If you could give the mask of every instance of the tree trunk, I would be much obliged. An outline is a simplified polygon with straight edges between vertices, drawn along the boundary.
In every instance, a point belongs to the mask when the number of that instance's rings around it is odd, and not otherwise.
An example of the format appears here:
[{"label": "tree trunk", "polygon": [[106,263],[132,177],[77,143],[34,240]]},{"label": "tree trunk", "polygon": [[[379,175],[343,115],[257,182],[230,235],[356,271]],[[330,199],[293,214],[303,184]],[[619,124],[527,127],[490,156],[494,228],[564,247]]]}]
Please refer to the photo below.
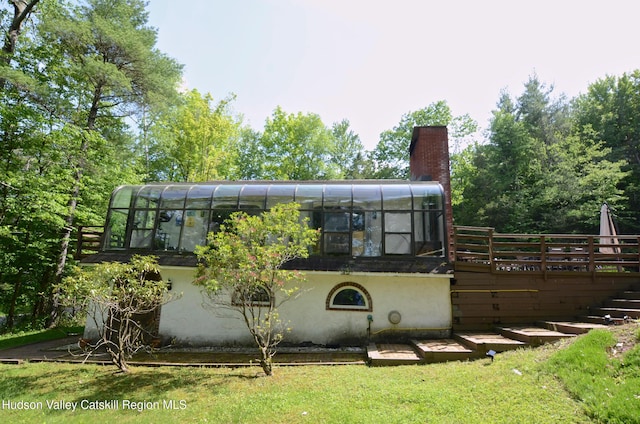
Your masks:
[{"label": "tree trunk", "polygon": [[[54,278],[54,283],[58,284],[61,282],[65,267],[74,223],[78,200],[80,196],[80,187],[86,165],[86,158],[89,147],[89,139],[83,135],[80,147],[73,187],[68,205],[68,213],[65,219],[65,225],[62,232],[62,238],[56,272]],[[98,114],[99,106],[101,99],[102,85],[95,88],[93,97],[86,124],[86,131],[89,133],[94,130]],[[58,295],[55,291],[52,295],[53,310],[50,317],[49,328],[56,325],[60,315],[60,306],[56,296]]]},{"label": "tree trunk", "polygon": [[[39,0],[33,0],[29,1],[23,0],[8,0],[14,6],[14,15],[10,26],[7,31],[2,49],[2,55],[1,62],[6,65],[9,65],[14,54],[18,37],[22,29],[22,25],[29,15]],[[6,83],[6,79],[0,77],[0,88],[4,89]]]}]

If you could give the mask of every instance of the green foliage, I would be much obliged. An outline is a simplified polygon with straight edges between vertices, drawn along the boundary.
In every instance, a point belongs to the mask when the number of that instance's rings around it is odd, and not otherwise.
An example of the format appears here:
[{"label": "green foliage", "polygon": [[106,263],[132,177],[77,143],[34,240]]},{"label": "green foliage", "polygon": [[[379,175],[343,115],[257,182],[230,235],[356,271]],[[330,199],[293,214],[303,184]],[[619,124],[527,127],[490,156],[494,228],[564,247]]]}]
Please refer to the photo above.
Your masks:
[{"label": "green foliage", "polygon": [[404,114],[399,124],[391,130],[387,130],[380,134],[380,141],[372,153],[372,157],[376,168],[374,178],[397,179],[409,179],[409,149],[414,127],[419,126],[451,126],[450,137],[457,151],[460,144],[477,130],[477,124],[467,115],[454,117],[446,101],[438,101],[422,109]]},{"label": "green foliage", "polygon": [[[254,178],[280,180],[297,180],[332,179],[340,176],[340,170],[336,163],[332,160],[332,156],[336,149],[336,143],[330,129],[325,126],[317,114],[288,114],[278,106],[273,112],[271,117],[266,120],[263,133],[259,135],[247,153],[255,156],[251,159],[253,175],[243,175],[244,178]],[[245,154],[239,159],[244,161]]]},{"label": "green foliage", "polygon": [[66,277],[57,288],[59,301],[62,305],[73,309],[74,313],[87,313],[97,329],[99,337],[98,341],[91,345],[87,357],[96,351],[103,348],[108,352],[113,363],[123,372],[128,372],[128,361],[134,353],[142,349],[148,349],[153,335],[153,323],[146,321],[148,315],[156,312],[160,306],[172,299],[168,294],[168,284],[160,279],[159,269],[155,257],[134,256],[129,263],[102,263],[90,268],[80,268],[71,276]]},{"label": "green foliage", "polygon": [[640,422],[640,398],[637,391],[640,386],[640,345],[636,345],[633,349],[622,354],[617,353],[617,341],[611,331],[603,330],[595,330],[578,340],[566,349],[558,352],[552,356],[548,363],[548,369],[560,378],[571,392],[583,405],[589,416],[599,422],[622,423],[628,424]]},{"label": "green foliage", "polygon": [[241,129],[241,120],[231,114],[230,105],[234,96],[222,100],[215,104],[210,94],[202,95],[195,89],[182,94],[182,103],[161,113],[157,121],[151,127],[151,144],[149,148],[149,167],[150,179],[154,181],[188,181],[192,182],[217,180],[233,178],[237,173],[234,166],[237,162],[238,146]]},{"label": "green foliage", "polygon": [[525,85],[524,93],[514,101],[507,93],[502,93],[490,125],[489,142],[483,145],[473,145],[452,158],[452,183],[454,215],[456,223],[464,225],[492,226],[501,232],[526,233],[597,233],[599,209],[604,201],[617,210],[624,210],[626,198],[621,186],[629,175],[622,160],[612,160],[611,151],[588,125],[577,123],[565,98],[552,99],[552,88],[548,88],[533,76]]},{"label": "green foliage", "polygon": [[286,325],[279,318],[278,307],[282,302],[288,300],[299,290],[294,284],[304,282],[301,272],[282,269],[285,264],[293,259],[309,257],[309,248],[317,241],[318,231],[308,228],[308,219],[301,219],[297,203],[279,204],[258,216],[252,216],[242,212],[233,213],[230,219],[218,231],[209,235],[209,245],[197,247],[196,252],[201,264],[198,269],[195,284],[203,288],[205,293],[214,305],[229,308],[241,314],[248,329],[261,354],[261,363],[266,374],[271,375],[271,359],[275,352],[275,348],[283,338]]}]

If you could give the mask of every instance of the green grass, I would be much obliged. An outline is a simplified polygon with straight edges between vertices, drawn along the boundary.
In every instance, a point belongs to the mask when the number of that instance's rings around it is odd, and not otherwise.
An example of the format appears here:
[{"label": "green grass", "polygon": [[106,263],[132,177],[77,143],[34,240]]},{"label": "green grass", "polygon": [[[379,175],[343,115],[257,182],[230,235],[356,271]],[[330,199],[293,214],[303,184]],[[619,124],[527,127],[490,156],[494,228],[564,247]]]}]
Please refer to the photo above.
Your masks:
[{"label": "green grass", "polygon": [[66,337],[70,333],[75,333],[82,334],[83,330],[83,327],[62,327],[58,328],[43,330],[24,331],[17,333],[9,333],[0,335],[0,350],[29,344],[39,342],[58,339]]},{"label": "green grass", "polygon": [[[634,387],[640,396],[640,354],[635,349],[613,357],[609,348],[616,338],[604,331],[580,337],[575,341],[534,349],[523,349],[498,355],[493,363],[486,359],[476,361],[400,367],[334,366],[275,367],[274,377],[262,377],[259,367],[228,369],[134,367],[130,375],[116,374],[113,367],[46,363],[29,363],[21,365],[0,365],[0,401],[18,401],[41,402],[42,409],[24,410],[0,409],[0,422],[25,423],[80,423],[97,421],[127,423],[388,423],[587,423],[595,419],[600,422],[638,422],[639,397],[630,397]],[[119,410],[81,410],[81,402],[106,401],[116,399]],[[50,409],[46,401],[61,400],[79,403],[76,412]],[[158,408],[144,410],[124,409],[125,401],[149,402]],[[605,379],[610,382],[593,389],[595,379]],[[176,409],[169,409],[168,401],[173,401]],[[624,385],[629,391],[616,391]]]},{"label": "green grass", "polygon": [[625,352],[621,352],[629,343],[640,339],[640,331],[636,331],[635,340],[626,340],[618,345],[620,339],[614,332],[607,330],[597,330],[578,340],[569,347],[554,354],[547,363],[548,369],[556,374],[565,384],[567,388],[583,406],[588,415],[598,422],[621,423],[640,423],[640,344]]}]

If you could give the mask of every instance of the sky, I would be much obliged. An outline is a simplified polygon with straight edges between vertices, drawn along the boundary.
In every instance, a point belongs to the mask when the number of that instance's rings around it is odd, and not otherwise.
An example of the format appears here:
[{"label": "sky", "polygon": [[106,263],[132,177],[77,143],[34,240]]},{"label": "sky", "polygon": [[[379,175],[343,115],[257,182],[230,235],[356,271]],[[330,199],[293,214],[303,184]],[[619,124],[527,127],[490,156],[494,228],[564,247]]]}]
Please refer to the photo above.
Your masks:
[{"label": "sky", "polygon": [[186,2],[171,0],[149,0],[149,24],[158,30],[158,49],[184,65],[184,83],[187,88],[211,94],[217,101],[235,93],[233,108],[253,129],[262,130],[265,121],[279,105],[287,113],[316,113],[327,126],[347,118],[367,149],[374,149],[382,132],[397,126],[403,114],[423,108],[434,102],[446,100],[454,116],[468,114],[485,129],[502,90],[514,97],[520,96],[529,77],[536,75],[541,82],[554,87],[553,95],[573,97],[586,91],[590,84],[609,75],[620,76],[640,68],[640,46],[637,20],[640,15],[640,2],[636,0],[539,0],[535,1],[511,0],[193,0]]}]

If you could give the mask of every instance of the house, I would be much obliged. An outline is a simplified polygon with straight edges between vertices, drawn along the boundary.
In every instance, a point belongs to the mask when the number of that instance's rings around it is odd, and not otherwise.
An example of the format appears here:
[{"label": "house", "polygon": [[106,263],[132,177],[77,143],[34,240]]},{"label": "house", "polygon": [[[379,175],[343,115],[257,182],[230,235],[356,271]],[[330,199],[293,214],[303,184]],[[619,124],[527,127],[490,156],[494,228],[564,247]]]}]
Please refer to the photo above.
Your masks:
[{"label": "house", "polygon": [[[368,341],[449,336],[453,324],[450,294],[452,225],[449,174],[448,140],[446,127],[419,127],[414,129],[411,145],[411,181],[382,180],[312,181],[222,181],[202,183],[166,183],[118,187],[112,194],[99,253],[83,259],[85,264],[107,261],[127,261],[135,254],[157,255],[162,279],[170,282],[172,292],[182,293],[180,298],[163,306],[157,315],[155,325],[160,339],[186,345],[233,345],[252,344],[241,317],[231,311],[206,307],[200,288],[193,285],[196,267],[195,246],[205,244],[207,232],[214,231],[235,210],[258,213],[278,203],[298,202],[302,215],[309,218],[310,225],[321,230],[320,239],[309,258],[288,263],[288,267],[304,271],[307,279],[301,297],[280,305],[280,316],[288,321],[292,331],[286,335],[286,342],[331,345],[362,345]],[[97,332],[88,321],[84,337],[91,338]]]}]

